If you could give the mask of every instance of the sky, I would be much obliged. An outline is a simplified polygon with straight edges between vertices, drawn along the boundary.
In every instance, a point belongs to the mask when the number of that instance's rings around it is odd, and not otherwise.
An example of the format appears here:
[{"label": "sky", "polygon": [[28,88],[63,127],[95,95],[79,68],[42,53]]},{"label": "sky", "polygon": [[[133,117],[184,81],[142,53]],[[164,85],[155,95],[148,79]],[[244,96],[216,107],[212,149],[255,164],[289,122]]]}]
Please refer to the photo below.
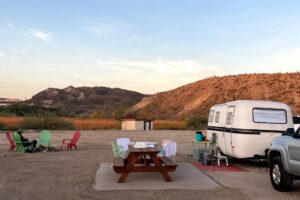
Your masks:
[{"label": "sky", "polygon": [[87,0],[83,1],[65,0],[37,1],[29,0],[0,0],[0,97],[28,99],[38,92],[50,87],[59,88],[64,88],[68,86],[102,86],[132,90],[147,94],[151,94],[176,88],[185,84],[213,76],[220,76],[232,74],[255,73],[300,72],[300,1],[296,0],[246,0],[132,0]]}]

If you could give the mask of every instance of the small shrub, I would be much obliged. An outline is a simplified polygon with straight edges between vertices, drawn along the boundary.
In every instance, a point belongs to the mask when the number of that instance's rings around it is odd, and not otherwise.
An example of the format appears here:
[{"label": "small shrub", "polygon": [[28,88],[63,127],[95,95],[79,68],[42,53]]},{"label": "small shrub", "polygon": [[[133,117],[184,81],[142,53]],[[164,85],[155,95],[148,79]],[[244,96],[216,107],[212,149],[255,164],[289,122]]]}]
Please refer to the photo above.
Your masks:
[{"label": "small shrub", "polygon": [[195,130],[206,129],[207,127],[207,122],[208,122],[206,117],[200,116],[192,116],[191,118],[187,119],[187,127],[190,129]]},{"label": "small shrub", "polygon": [[65,130],[74,129],[72,123],[67,121],[62,118],[58,118],[46,116],[41,116],[43,117],[37,117],[25,118],[20,125],[21,128],[24,129],[40,129],[59,130]]},{"label": "small shrub", "polygon": [[105,113],[104,112],[94,111],[91,115],[90,117],[94,119],[100,119],[105,117]]},{"label": "small shrub", "polygon": [[1,122],[0,123],[0,130],[5,130],[5,124]]}]

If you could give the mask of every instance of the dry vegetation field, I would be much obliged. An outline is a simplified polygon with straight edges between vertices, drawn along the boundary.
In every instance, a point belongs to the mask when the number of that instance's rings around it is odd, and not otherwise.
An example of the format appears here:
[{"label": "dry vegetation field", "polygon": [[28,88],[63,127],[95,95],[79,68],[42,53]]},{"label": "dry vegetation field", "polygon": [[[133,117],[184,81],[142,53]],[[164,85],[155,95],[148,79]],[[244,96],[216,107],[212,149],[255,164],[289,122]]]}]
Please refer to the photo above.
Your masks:
[{"label": "dry vegetation field", "polygon": [[102,130],[117,129],[121,129],[121,122],[117,120],[109,119],[88,119],[70,118],[66,119],[66,120],[72,123],[75,128],[75,129],[84,130]]},{"label": "dry vegetation field", "polygon": [[153,125],[155,130],[183,130],[187,129],[187,126],[186,121],[182,120],[155,120]]},{"label": "dry vegetation field", "polygon": [[14,128],[19,126],[23,119],[22,117],[8,117],[0,116],[0,124],[2,124],[8,129],[14,129]]},{"label": "dry vegetation field", "polygon": [[[82,130],[117,130],[121,129],[121,122],[117,120],[111,119],[92,119],[70,118],[66,118],[65,120],[72,123],[75,129]],[[155,120],[154,123],[154,129],[157,130],[183,130],[187,129],[186,121],[182,120]],[[17,129],[25,118],[19,117],[12,117],[0,116],[0,124],[3,124],[5,128],[9,130],[13,129]]]}]

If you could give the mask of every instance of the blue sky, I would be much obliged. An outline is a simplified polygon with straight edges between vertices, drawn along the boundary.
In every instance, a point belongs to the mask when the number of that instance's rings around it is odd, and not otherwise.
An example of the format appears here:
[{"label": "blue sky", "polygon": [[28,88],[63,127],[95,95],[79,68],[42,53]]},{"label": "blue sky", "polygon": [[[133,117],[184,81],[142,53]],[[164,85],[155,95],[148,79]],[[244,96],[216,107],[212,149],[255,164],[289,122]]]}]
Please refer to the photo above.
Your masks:
[{"label": "blue sky", "polygon": [[273,72],[291,72],[300,71],[300,1],[234,0],[205,1],[197,0],[182,1],[170,0],[115,0],[105,1],[97,0],[76,1],[68,0],[34,1],[0,0],[0,97],[30,98],[36,93],[49,87],[63,88],[70,85],[77,86],[97,86],[118,87],[150,94],[175,88],[185,84],[215,75],[219,76],[229,74]]}]

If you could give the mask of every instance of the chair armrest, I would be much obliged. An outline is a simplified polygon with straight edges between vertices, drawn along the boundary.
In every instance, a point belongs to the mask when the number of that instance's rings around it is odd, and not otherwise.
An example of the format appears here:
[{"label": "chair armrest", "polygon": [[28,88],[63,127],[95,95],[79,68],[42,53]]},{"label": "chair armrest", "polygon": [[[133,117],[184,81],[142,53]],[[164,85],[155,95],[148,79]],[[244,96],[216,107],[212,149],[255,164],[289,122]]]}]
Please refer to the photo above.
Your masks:
[{"label": "chair armrest", "polygon": [[62,142],[62,144],[66,144],[65,141],[71,141],[71,139],[63,139]]}]

